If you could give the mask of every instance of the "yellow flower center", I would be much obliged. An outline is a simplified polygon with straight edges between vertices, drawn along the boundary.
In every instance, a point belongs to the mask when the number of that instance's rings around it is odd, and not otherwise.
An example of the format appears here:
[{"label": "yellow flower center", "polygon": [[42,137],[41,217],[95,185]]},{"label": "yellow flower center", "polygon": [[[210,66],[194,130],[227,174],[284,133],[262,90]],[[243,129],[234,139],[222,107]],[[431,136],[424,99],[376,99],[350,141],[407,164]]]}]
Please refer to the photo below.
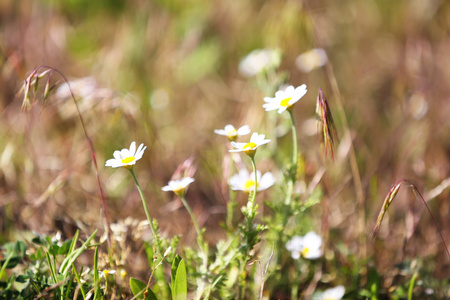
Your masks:
[{"label": "yellow flower center", "polygon": [[244,145],[243,149],[245,150],[249,150],[257,146],[255,143],[251,142],[247,143],[246,145]]},{"label": "yellow flower center", "polygon": [[173,190],[174,193],[180,197],[182,197],[184,194],[186,190],[186,187],[180,186]]},{"label": "yellow flower center", "polygon": [[227,137],[230,138],[238,137],[237,136],[238,134],[236,129],[233,129],[233,130],[227,133]]},{"label": "yellow flower center", "polygon": [[287,107],[289,107],[289,102],[292,98],[293,97],[288,97],[290,98],[287,98],[283,100],[280,102],[280,106]]},{"label": "yellow flower center", "polygon": [[301,254],[305,257],[307,257],[305,256],[309,253],[310,249],[306,247],[302,250]]},{"label": "yellow flower center", "polygon": [[105,278],[109,275],[110,271],[111,270],[105,270],[104,269],[103,274]]},{"label": "yellow flower center", "polygon": [[[249,179],[248,179],[245,184],[244,186],[245,190],[248,190],[249,191],[254,189],[255,182],[253,181],[255,180]],[[257,187],[259,187],[259,182],[257,182]]]},{"label": "yellow flower center", "polygon": [[121,161],[123,164],[127,164],[135,160],[135,157],[133,156],[129,157],[128,157],[121,160]]}]

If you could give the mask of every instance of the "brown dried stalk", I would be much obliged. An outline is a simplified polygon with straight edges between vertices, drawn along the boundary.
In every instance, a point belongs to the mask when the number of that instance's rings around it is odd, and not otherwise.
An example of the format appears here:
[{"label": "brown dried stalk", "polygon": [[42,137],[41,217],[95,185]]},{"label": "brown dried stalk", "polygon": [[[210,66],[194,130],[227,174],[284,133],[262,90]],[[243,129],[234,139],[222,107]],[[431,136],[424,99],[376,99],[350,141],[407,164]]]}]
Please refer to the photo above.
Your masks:
[{"label": "brown dried stalk", "polygon": [[411,182],[405,179],[401,179],[394,184],[389,192],[386,196],[374,227],[371,234],[372,241],[377,237],[383,218],[393,200],[394,200],[399,190],[402,183],[406,183],[412,188],[414,193],[421,199],[429,213],[433,221],[438,232],[449,257],[450,259],[450,253],[448,248],[446,244],[441,231],[430,209],[425,200],[415,185]]},{"label": "brown dried stalk", "polygon": [[[24,93],[24,96],[22,104],[22,110],[26,110],[30,108],[32,104],[36,101],[36,96],[39,83],[39,80],[48,75],[48,77],[42,97],[44,104],[54,86],[50,86],[50,80],[53,73],[57,73],[69,87],[70,94],[75,106],[87,141],[90,149],[99,188],[102,204],[107,226],[107,237],[109,243],[109,220],[107,212],[106,202],[100,179],[96,157],[92,141],[87,132],[85,124],[69,82],[65,76],[58,70],[49,66],[39,66],[31,71],[31,73],[26,79],[20,91]],[[31,93],[33,97],[31,101]]]}]

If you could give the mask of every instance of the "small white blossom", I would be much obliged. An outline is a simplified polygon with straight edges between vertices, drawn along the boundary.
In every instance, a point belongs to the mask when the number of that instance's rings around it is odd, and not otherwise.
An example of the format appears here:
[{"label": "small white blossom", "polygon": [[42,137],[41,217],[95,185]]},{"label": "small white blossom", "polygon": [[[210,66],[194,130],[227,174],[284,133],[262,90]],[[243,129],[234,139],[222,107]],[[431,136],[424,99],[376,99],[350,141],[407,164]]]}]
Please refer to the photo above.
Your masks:
[{"label": "small white blossom", "polygon": [[345,287],[340,285],[333,288],[327,289],[323,292],[315,293],[313,296],[313,300],[341,300],[345,293]]},{"label": "small white blossom", "polygon": [[231,141],[236,141],[236,139],[240,136],[246,135],[250,133],[250,127],[247,125],[245,125],[236,130],[233,125],[230,124],[226,125],[224,129],[215,129],[214,132],[219,135],[226,136]]},{"label": "small white blossom", "polygon": [[291,257],[294,259],[298,259],[302,256],[307,259],[316,259],[322,256],[322,252],[321,248],[322,244],[322,238],[314,232],[310,231],[304,237],[299,236],[295,236],[290,240],[286,244],[286,249],[291,252]]},{"label": "small white blossom", "polygon": [[185,177],[179,180],[173,180],[169,181],[168,185],[163,187],[162,190],[165,191],[172,191],[179,196],[185,195],[184,194],[187,188],[191,183],[195,181],[196,180],[190,177]]},{"label": "small white blossom", "polygon": [[325,51],[323,49],[317,48],[308,51],[299,55],[296,59],[296,65],[299,70],[305,73],[309,73],[309,72],[326,64],[327,60],[327,56]]},{"label": "small white blossom", "polygon": [[113,155],[115,159],[110,159],[106,161],[105,166],[109,166],[114,168],[121,167],[132,168],[138,160],[142,158],[144,152],[146,148],[142,142],[136,151],[136,143],[133,141],[131,144],[129,149],[125,148],[120,151],[116,150]]},{"label": "small white blossom", "polygon": [[102,270],[104,271],[99,271],[100,277],[101,278],[106,278],[109,276],[107,275],[112,275],[116,273],[116,270]]},{"label": "small white blossom", "polygon": [[243,152],[247,154],[248,156],[252,157],[256,154],[256,149],[260,146],[268,143],[272,140],[268,139],[265,139],[265,135],[263,134],[259,134],[255,131],[252,135],[249,143],[241,143],[231,142],[232,146],[237,149],[228,150],[231,152]]},{"label": "small white blossom", "polygon": [[[234,190],[239,190],[249,192],[254,190],[254,172],[250,173],[245,169],[241,169],[238,174],[233,175],[230,179],[229,183],[233,191]],[[261,173],[258,169],[257,174],[257,191],[261,191],[267,189],[275,183],[275,178],[271,172],[268,172],[261,176]]]},{"label": "small white blossom", "polygon": [[293,105],[301,99],[307,92],[307,88],[305,84],[303,84],[295,89],[293,85],[289,85],[286,89],[277,91],[275,94],[275,97],[265,97],[264,100],[266,102],[263,107],[266,111],[277,110],[279,114],[287,110],[292,109]]},{"label": "small white blossom", "polygon": [[280,65],[281,61],[281,52],[278,50],[262,49],[258,49],[253,51],[249,54],[240,62],[239,67],[239,71],[243,76],[248,77],[252,77],[257,75],[265,70],[275,69]]}]

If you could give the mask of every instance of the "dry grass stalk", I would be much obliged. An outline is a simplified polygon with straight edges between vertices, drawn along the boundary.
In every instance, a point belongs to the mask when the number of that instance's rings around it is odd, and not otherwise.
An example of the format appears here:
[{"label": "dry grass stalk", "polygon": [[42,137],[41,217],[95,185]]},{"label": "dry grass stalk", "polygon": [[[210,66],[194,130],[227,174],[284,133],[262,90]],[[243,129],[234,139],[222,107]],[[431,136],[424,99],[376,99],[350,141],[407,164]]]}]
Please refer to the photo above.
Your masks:
[{"label": "dry grass stalk", "polygon": [[[30,108],[32,103],[33,105],[36,100],[36,96],[39,85],[39,80],[48,75],[48,77],[41,100],[45,102],[49,95],[49,93],[55,85],[50,86],[50,81],[54,72],[58,74],[69,87],[71,99],[73,100],[80,121],[84,132],[85,137],[88,143],[93,161],[94,166],[101,198],[102,200],[103,211],[106,219],[106,227],[108,243],[110,243],[109,231],[110,227],[106,204],[105,195],[103,191],[99,174],[97,160],[92,141],[89,135],[75,97],[71,88],[70,89],[70,84],[66,77],[58,70],[52,67],[46,66],[37,66],[30,74],[25,81],[20,91],[24,93],[24,96],[22,104],[22,110],[26,110]],[[33,100],[31,101],[30,94],[33,94]],[[34,90],[31,90],[32,86]]]},{"label": "dry grass stalk", "polygon": [[381,209],[374,227],[371,234],[372,241],[377,237],[383,218],[388,209],[390,205],[397,195],[400,187],[402,183],[407,183],[413,190],[414,194],[420,198],[424,204],[434,222],[436,228],[439,234],[443,244],[450,259],[450,253],[438,225],[425,200],[415,185],[409,181],[404,179],[401,179],[394,184],[385,198]]}]

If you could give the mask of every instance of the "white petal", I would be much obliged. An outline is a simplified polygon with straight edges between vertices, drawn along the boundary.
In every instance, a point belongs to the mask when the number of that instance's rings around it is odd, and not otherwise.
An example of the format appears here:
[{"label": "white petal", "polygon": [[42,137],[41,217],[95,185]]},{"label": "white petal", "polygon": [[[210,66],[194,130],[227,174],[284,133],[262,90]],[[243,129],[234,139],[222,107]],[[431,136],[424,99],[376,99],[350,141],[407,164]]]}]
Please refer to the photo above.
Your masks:
[{"label": "white petal", "polygon": [[214,132],[215,133],[219,135],[223,135],[225,136],[227,135],[225,131],[226,130],[220,129],[215,129]]},{"label": "white petal", "polygon": [[263,104],[263,109],[264,107],[265,111],[270,111],[278,109],[281,106],[277,103],[265,103],[267,104]]},{"label": "white petal", "polygon": [[273,175],[271,172],[266,172],[261,178],[260,183],[260,187],[264,189],[266,189],[273,185],[276,181],[275,177]]},{"label": "white petal", "polygon": [[224,128],[226,133],[233,132],[231,131],[235,130],[234,126],[230,124],[229,124],[224,127],[226,128]]},{"label": "white petal", "polygon": [[251,137],[250,140],[251,143],[253,143],[257,144],[257,141],[259,136],[257,132],[254,132]]},{"label": "white petal", "polygon": [[312,231],[310,232],[308,232],[304,237],[304,242],[305,246],[306,246],[311,249],[311,248],[315,248],[316,249],[321,247],[322,243],[322,238],[314,232]]},{"label": "white petal", "polygon": [[115,168],[120,166],[120,164],[117,160],[113,159],[110,159],[105,162],[105,166],[107,166]]},{"label": "white petal", "polygon": [[275,102],[279,102],[275,100],[277,99],[276,98],[268,97],[264,97],[264,101],[270,103]]},{"label": "white petal", "polygon": [[322,295],[322,299],[334,299],[339,300],[344,296],[345,292],[345,287],[341,285],[340,286],[336,286],[336,287],[325,290]]},{"label": "white petal", "polygon": [[294,92],[295,88],[291,85],[289,86],[285,89],[285,93],[288,95],[292,94]]},{"label": "white petal", "polygon": [[161,188],[163,189],[161,190],[166,191],[172,191],[172,188],[168,185],[165,186]]},{"label": "white petal", "polygon": [[298,252],[302,250],[303,244],[303,238],[299,236],[293,236],[291,240],[289,240],[286,244],[286,248],[287,250],[292,252],[294,251]]},{"label": "white petal", "polygon": [[178,182],[182,187],[186,187],[195,181],[195,179],[190,177],[187,177],[183,178]]},{"label": "white petal", "polygon": [[119,161],[121,161],[122,157],[121,159],[121,152],[117,150],[113,153],[114,158]]},{"label": "white petal", "polygon": [[133,156],[134,158],[136,151],[136,143],[137,142],[133,141],[130,146],[129,151],[129,156]]},{"label": "white petal", "polygon": [[241,143],[231,142],[232,146],[235,148],[242,150],[242,148],[247,144],[245,143]]},{"label": "white petal", "polygon": [[310,249],[304,257],[308,259],[316,259],[322,256],[322,252],[320,248],[316,248],[318,249]]},{"label": "white petal", "polygon": [[135,160],[138,160],[142,158],[144,152],[147,147],[146,145],[145,148],[143,142],[139,147],[137,151],[136,152],[135,156]]},{"label": "white petal", "polygon": [[300,257],[300,253],[298,251],[295,251],[291,252],[291,257],[296,260],[298,260]]},{"label": "white petal", "polygon": [[129,150],[125,148],[121,150],[120,155],[121,159],[127,158],[131,156],[130,154],[129,156]]},{"label": "white petal", "polygon": [[250,133],[251,131],[249,126],[247,125],[245,125],[241,127],[237,130],[239,136],[240,135],[246,135]]},{"label": "white petal", "polygon": [[240,190],[242,185],[242,181],[239,175],[237,174],[236,174],[232,176],[229,181],[229,185],[231,186],[232,190]]},{"label": "white petal", "polygon": [[280,90],[275,93],[275,97],[277,100],[281,100],[285,99],[285,92],[282,90]]},{"label": "white petal", "polygon": [[278,114],[281,114],[282,112],[286,111],[287,107],[283,106],[280,106],[278,110]]}]

